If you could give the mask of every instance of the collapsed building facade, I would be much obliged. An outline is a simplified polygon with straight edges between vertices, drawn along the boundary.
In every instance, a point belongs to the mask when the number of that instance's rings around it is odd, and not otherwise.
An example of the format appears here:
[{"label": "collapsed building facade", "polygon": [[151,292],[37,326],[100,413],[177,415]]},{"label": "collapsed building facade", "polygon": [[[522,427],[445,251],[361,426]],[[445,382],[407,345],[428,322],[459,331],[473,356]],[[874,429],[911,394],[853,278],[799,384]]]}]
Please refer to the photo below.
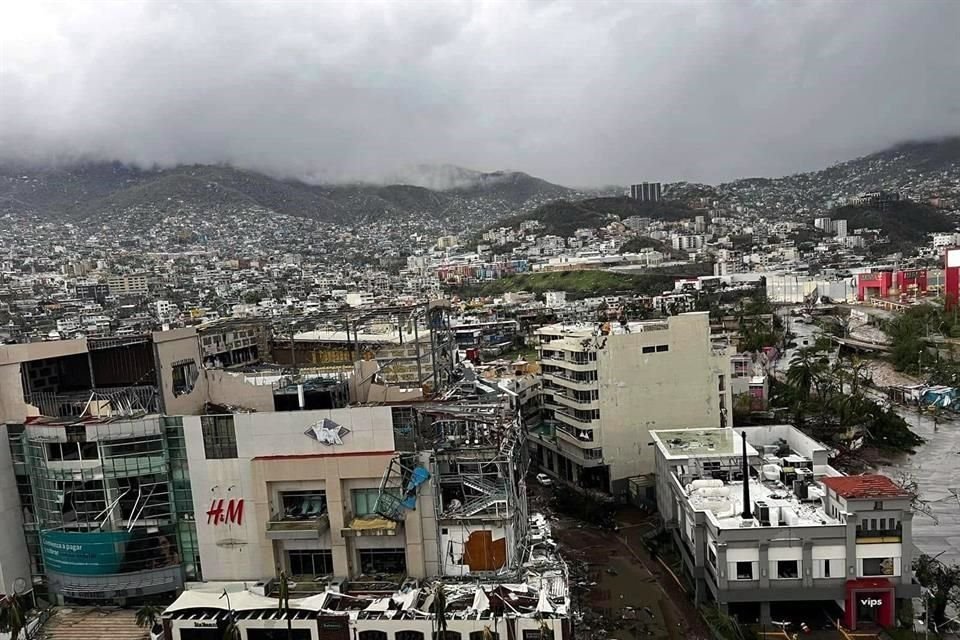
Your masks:
[{"label": "collapsed building facade", "polygon": [[[1,453],[12,458],[0,483],[0,509],[6,516],[0,555],[2,592],[30,590],[51,602],[132,604],[147,598],[181,595],[165,616],[170,638],[213,638],[227,623],[239,622],[247,638],[266,638],[289,621],[296,638],[328,637],[352,628],[369,640],[414,640],[437,624],[436,582],[444,583],[448,631],[496,640],[500,634],[570,635],[566,567],[556,554],[544,520],[527,513],[524,479],[527,469],[522,391],[512,371],[479,373],[470,362],[459,364],[445,304],[434,304],[400,315],[389,311],[343,330],[355,362],[264,363],[263,350],[277,347],[260,329],[235,323],[154,333],[108,344],[89,339],[0,347],[2,432],[8,443]],[[372,347],[357,337],[374,334],[384,319],[398,326],[403,342]],[[276,597],[288,591],[291,610],[279,617]]]}]

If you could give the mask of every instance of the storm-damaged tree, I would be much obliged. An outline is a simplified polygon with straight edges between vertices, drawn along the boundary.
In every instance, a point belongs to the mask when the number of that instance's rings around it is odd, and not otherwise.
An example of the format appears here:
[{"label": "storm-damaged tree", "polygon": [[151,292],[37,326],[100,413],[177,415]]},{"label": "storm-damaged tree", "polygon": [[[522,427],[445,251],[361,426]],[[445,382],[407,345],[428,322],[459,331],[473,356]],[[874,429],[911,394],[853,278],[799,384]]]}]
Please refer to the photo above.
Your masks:
[{"label": "storm-damaged tree", "polygon": [[925,588],[927,593],[926,604],[929,608],[929,621],[939,627],[947,622],[947,608],[951,606],[956,607],[960,606],[960,565],[947,565],[933,556],[923,554],[914,560],[913,567],[915,576],[920,585]]}]

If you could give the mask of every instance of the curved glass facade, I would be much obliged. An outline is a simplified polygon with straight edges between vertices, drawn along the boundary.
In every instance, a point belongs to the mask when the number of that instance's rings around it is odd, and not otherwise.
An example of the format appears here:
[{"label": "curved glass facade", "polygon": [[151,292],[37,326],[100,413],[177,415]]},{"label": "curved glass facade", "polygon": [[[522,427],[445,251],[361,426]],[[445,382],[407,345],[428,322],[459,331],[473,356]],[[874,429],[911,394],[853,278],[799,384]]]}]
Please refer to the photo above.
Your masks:
[{"label": "curved glass facade", "polygon": [[136,597],[176,590],[183,585],[184,571],[174,494],[176,489],[167,441],[168,424],[157,415],[135,419],[57,424],[48,422],[28,424],[22,437],[33,494],[33,517],[37,525],[41,553],[50,591],[73,600],[110,600]]}]

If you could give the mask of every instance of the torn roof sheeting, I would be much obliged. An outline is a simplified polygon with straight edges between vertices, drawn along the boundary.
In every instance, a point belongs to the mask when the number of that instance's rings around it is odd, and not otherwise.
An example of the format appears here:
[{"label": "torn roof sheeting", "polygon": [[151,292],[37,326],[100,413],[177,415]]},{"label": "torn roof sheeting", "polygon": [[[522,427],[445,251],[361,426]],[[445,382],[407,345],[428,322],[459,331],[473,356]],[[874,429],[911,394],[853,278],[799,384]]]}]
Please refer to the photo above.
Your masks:
[{"label": "torn roof sheeting", "polygon": [[[523,561],[517,571],[500,573],[500,580],[486,576],[465,576],[464,581],[442,580],[447,603],[446,614],[448,619],[488,619],[498,617],[566,617],[570,611],[567,566],[556,552],[556,545],[550,536],[548,519],[538,513],[530,517],[530,529],[537,536],[528,536],[528,545]],[[385,619],[402,620],[433,618],[432,605],[435,595],[434,583],[423,583],[420,587],[399,591],[389,596],[339,593],[330,591],[299,599],[290,598],[289,607],[297,611],[310,611],[327,615],[344,615],[353,620]],[[223,597],[224,587],[222,583],[184,591],[163,615],[180,614],[189,610],[228,610],[227,599]],[[266,610],[277,611],[278,599],[252,593],[240,584],[230,584],[227,588],[231,608],[235,611]]]}]

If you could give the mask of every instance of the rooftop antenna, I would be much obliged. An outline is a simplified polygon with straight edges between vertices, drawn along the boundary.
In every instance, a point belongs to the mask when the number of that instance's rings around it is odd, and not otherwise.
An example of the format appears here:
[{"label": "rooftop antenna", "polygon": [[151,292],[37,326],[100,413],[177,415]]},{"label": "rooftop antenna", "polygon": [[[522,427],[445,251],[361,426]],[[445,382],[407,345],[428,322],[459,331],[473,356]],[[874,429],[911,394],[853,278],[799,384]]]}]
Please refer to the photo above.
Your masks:
[{"label": "rooftop antenna", "polygon": [[749,482],[750,478],[749,473],[746,432],[742,430],[742,463],[743,485],[743,510],[741,515],[743,519],[752,519],[753,515],[751,509],[749,486]]}]

